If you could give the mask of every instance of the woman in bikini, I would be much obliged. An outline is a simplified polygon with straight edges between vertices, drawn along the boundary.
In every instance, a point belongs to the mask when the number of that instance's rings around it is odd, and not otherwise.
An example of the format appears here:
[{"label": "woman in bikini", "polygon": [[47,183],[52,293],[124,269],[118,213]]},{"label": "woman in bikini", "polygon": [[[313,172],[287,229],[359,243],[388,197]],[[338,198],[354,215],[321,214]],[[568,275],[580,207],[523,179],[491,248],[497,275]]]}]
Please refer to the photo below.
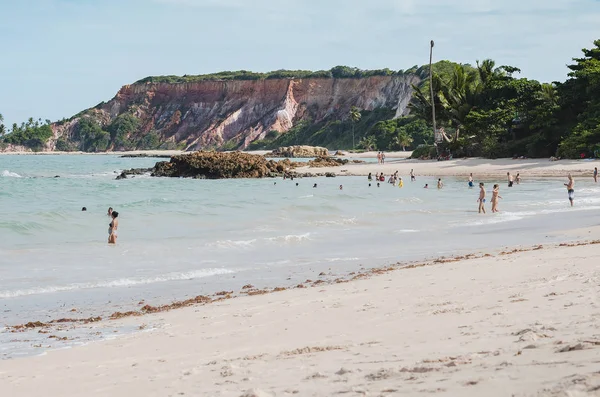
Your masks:
[{"label": "woman in bikini", "polygon": [[109,244],[116,244],[116,242],[118,234],[117,232],[118,228],[118,212],[114,211],[111,214],[112,221],[109,225],[108,234],[109,234],[108,241]]},{"label": "woman in bikini", "polygon": [[497,208],[499,198],[503,198],[500,196],[499,195],[499,185],[497,184],[496,183],[493,187],[491,203],[492,203],[492,212],[494,213],[499,212]]}]

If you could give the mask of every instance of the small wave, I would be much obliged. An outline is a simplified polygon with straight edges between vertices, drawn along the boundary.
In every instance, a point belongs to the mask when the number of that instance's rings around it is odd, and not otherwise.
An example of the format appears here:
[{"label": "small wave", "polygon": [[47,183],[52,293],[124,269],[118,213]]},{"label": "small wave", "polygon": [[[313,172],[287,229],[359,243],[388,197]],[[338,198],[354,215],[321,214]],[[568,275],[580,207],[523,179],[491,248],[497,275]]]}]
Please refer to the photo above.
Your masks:
[{"label": "small wave", "polygon": [[327,225],[350,225],[357,224],[357,222],[356,218],[342,218],[344,219],[332,220],[321,220],[312,222],[310,223],[316,226]]},{"label": "small wave", "polygon": [[315,196],[311,194],[309,195],[299,196],[299,198],[311,198]]},{"label": "small wave", "polygon": [[7,177],[22,178],[22,176],[16,173],[8,171],[9,170],[4,170],[1,175],[3,177]]},{"label": "small wave", "polygon": [[356,261],[361,259],[357,257],[350,257],[342,258],[344,257],[337,258],[326,258],[325,261],[327,262],[331,262],[350,261]]},{"label": "small wave", "polygon": [[419,230],[409,229],[399,229],[401,230],[396,230],[393,232],[398,233],[412,233],[419,232]]},{"label": "small wave", "polygon": [[256,243],[257,239],[252,239],[250,240],[221,240],[214,242],[207,243],[207,246],[211,247],[224,248],[240,248],[249,247]]},{"label": "small wave", "polygon": [[300,242],[308,240],[310,240],[310,237],[311,233],[304,233],[306,234],[298,235],[288,235],[278,236],[265,239],[268,241],[275,242],[289,243]]},{"label": "small wave", "polygon": [[177,273],[170,273],[153,277],[143,278],[126,278],[109,281],[94,282],[69,284],[69,285],[41,287],[36,288],[7,291],[0,291],[0,298],[11,298],[24,296],[51,293],[87,289],[125,287],[147,284],[151,284],[163,282],[194,279],[218,275],[234,273],[233,270],[218,268],[211,268]]}]

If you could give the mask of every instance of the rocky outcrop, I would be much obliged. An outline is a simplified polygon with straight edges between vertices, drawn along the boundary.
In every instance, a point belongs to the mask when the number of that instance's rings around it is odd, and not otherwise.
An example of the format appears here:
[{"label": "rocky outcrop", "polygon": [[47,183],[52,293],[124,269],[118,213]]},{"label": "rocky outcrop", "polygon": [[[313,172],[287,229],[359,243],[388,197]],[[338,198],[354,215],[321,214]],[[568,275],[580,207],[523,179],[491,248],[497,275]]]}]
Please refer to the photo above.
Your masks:
[{"label": "rocky outcrop", "polygon": [[173,156],[169,162],[158,162],[152,170],[152,176],[165,177],[187,177],[201,179],[253,178],[271,177],[285,174],[298,165],[287,159],[280,161],[268,160],[263,156],[239,152],[204,152],[197,152]]},{"label": "rocky outcrop", "polygon": [[274,150],[266,156],[271,157],[279,157],[302,158],[310,158],[317,157],[328,156],[329,153],[327,148],[301,145],[295,145],[297,146],[281,147]]},{"label": "rocky outcrop", "polygon": [[[394,109],[397,116],[407,114],[407,105],[413,93],[412,86],[421,80],[414,74],[395,75],[354,78],[274,78],[254,80],[210,80],[180,83],[156,82],[140,82],[122,87],[113,99],[81,113],[73,118],[52,125],[54,136],[46,145],[46,150],[54,150],[78,139],[79,121],[83,118],[91,118],[105,131],[111,131],[109,151],[120,147],[114,142],[125,139],[129,142],[142,143],[144,139],[187,151],[220,147],[243,149],[255,140],[262,139],[270,132],[284,133],[299,121],[305,120],[316,123],[326,120],[347,120],[350,108],[354,106],[367,111],[382,108]],[[113,124],[120,115],[134,119],[135,128],[115,141],[114,135],[123,132]]]},{"label": "rocky outcrop", "polygon": [[322,167],[331,167],[340,166],[348,163],[350,161],[347,159],[341,159],[326,157],[318,157],[308,162],[309,167],[317,168]]}]

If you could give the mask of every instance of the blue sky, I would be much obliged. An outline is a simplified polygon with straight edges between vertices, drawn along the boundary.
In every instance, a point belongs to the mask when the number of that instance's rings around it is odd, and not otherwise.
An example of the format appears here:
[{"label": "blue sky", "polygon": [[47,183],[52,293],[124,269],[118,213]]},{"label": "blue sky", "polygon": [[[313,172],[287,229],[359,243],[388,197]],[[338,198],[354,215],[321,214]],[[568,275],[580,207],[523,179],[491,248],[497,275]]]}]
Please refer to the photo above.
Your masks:
[{"label": "blue sky", "polygon": [[356,66],[364,69],[377,68],[406,69],[414,65],[428,63],[428,45],[430,38],[436,41],[434,58],[473,63],[478,59],[492,58],[499,64],[515,65],[523,70],[522,76],[544,81],[563,80],[567,72],[566,65],[594,40],[600,38],[600,1],[596,0],[368,0],[0,0],[0,111],[8,125],[31,117],[54,120],[70,116],[86,108],[111,98],[121,86],[150,75],[207,73],[225,70],[328,69],[336,65]]}]

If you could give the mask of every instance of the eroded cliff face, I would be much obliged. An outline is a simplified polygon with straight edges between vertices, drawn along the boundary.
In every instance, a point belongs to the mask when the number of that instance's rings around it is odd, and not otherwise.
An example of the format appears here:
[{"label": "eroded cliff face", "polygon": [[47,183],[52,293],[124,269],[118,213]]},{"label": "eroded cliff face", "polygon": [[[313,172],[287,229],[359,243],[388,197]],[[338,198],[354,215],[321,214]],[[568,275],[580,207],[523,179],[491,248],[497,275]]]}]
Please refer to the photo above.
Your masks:
[{"label": "eroded cliff face", "polygon": [[[222,146],[226,143],[242,149],[257,139],[261,139],[270,131],[285,132],[300,120],[322,121],[328,119],[345,120],[352,105],[364,110],[371,110],[382,107],[395,109],[397,116],[404,115],[413,92],[411,84],[418,84],[419,78],[413,75],[339,79],[329,78],[208,81],[192,83],[138,83],[122,87],[113,99],[83,113],[84,117],[93,117],[105,128],[122,113],[132,114],[140,120],[137,131],[132,132],[130,138],[137,139],[151,132],[158,134],[161,142],[172,142],[188,150]],[[62,124],[55,124],[53,128],[55,135],[47,149],[53,149],[57,138],[72,139],[76,134],[78,117]]]}]

